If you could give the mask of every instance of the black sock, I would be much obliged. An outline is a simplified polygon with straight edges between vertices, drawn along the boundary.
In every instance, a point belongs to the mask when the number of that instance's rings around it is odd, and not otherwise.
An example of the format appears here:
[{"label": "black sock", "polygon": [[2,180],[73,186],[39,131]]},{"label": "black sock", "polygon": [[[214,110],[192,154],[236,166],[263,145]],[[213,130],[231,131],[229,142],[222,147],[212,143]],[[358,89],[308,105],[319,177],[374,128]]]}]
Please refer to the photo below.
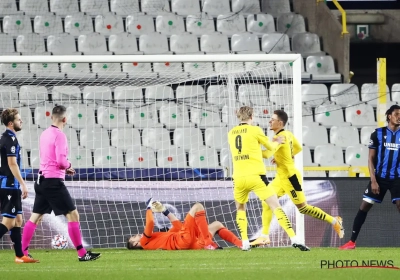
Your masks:
[{"label": "black sock", "polygon": [[353,229],[351,239],[352,242],[355,242],[357,238],[362,226],[364,223],[368,213],[361,210],[359,210],[354,220],[353,227]]},{"label": "black sock", "polygon": [[2,238],[4,234],[5,234],[9,231],[8,229],[4,224],[0,223],[0,238]]},{"label": "black sock", "polygon": [[20,257],[24,256],[24,255],[22,251],[22,246],[21,227],[15,227],[11,229],[11,233],[10,235],[11,239],[14,244],[13,244],[15,252],[16,257]]}]

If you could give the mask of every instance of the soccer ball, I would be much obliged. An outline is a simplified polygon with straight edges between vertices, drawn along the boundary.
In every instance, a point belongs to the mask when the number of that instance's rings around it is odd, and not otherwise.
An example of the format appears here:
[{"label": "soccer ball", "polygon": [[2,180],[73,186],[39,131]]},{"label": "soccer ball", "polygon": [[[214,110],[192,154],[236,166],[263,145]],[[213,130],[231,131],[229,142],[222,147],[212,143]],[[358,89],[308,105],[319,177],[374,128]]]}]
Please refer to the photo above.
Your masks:
[{"label": "soccer ball", "polygon": [[52,245],[53,249],[66,249],[68,246],[68,240],[62,235],[58,234],[54,236],[52,240]]}]

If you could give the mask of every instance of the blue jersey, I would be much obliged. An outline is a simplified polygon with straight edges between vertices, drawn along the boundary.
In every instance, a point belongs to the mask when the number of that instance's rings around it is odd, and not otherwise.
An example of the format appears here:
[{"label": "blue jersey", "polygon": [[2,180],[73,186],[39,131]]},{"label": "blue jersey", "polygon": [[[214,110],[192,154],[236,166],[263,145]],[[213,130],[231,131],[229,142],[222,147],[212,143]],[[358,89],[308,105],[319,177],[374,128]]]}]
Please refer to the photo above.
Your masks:
[{"label": "blue jersey", "polygon": [[400,155],[399,151],[400,147],[400,128],[396,131],[392,131],[387,127],[382,127],[376,129],[371,135],[370,142],[368,148],[376,150],[375,174],[378,177],[386,179],[399,179],[400,167],[399,165],[400,161]]},{"label": "blue jersey", "polygon": [[21,163],[20,146],[14,132],[8,129],[1,135],[0,140],[0,158],[1,156],[0,165],[1,163],[0,170],[0,188],[11,189],[19,189],[21,184],[16,180],[9,167],[8,162],[8,157],[16,157],[16,160],[19,167],[21,167]]}]

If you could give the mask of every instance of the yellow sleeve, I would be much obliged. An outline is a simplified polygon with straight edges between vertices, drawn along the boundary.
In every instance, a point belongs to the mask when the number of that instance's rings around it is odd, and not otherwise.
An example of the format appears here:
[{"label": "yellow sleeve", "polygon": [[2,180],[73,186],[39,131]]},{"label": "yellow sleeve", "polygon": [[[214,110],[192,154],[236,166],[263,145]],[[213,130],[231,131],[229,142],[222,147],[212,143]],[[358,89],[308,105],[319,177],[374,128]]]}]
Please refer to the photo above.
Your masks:
[{"label": "yellow sleeve", "polygon": [[302,151],[302,147],[296,138],[293,135],[293,156],[297,154]]},{"label": "yellow sleeve", "polygon": [[259,128],[256,135],[258,142],[264,146],[266,148],[272,152],[272,154],[276,151],[278,146],[279,146],[279,143],[270,141],[269,139],[270,138],[266,136],[261,129],[262,128]]},{"label": "yellow sleeve", "polygon": [[263,158],[269,158],[275,153],[269,150],[263,150],[262,153]]}]

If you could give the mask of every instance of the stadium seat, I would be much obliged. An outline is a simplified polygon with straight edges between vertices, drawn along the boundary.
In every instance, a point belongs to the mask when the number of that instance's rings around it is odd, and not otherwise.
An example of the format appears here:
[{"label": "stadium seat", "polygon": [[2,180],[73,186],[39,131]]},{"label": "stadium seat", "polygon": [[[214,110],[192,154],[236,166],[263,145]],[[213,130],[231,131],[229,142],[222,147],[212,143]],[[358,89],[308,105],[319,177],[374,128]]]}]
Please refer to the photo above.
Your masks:
[{"label": "stadium seat", "polygon": [[17,10],[16,1],[14,0],[3,0],[1,1],[0,2],[0,17],[2,17],[6,15],[15,14],[19,13],[18,12]]},{"label": "stadium seat", "polygon": [[253,106],[253,122],[259,126],[263,128],[269,128],[269,123],[270,119],[273,114],[274,110],[281,109],[277,106],[270,104],[267,105],[265,105]]},{"label": "stadium seat", "polygon": [[187,166],[186,154],[183,148],[173,146],[173,147],[166,149],[162,149],[157,151],[157,166],[163,168],[186,168]]},{"label": "stadium seat", "polygon": [[99,168],[122,168],[124,167],[124,163],[122,150],[119,149],[115,147],[108,147],[104,148],[99,148],[95,149],[94,154],[94,167]]},{"label": "stadium seat", "polygon": [[146,104],[154,104],[157,106],[157,110],[158,110],[162,107],[160,106],[167,104],[174,99],[174,94],[173,89],[169,86],[155,86],[151,87],[147,87],[145,93],[145,98]]},{"label": "stadium seat", "polygon": [[18,107],[15,109],[17,109],[24,123],[24,130],[29,129],[37,129],[37,126],[34,126],[33,119],[33,113],[29,107]]},{"label": "stadium seat", "polygon": [[215,67],[215,71],[220,75],[223,76],[225,76],[230,73],[242,73],[244,70],[244,66],[243,62],[216,62],[214,63]]},{"label": "stadium seat", "polygon": [[158,63],[153,63],[153,70],[156,75],[157,73],[160,78],[171,78],[171,73],[173,73],[175,79],[187,79],[188,74],[183,72],[183,70],[182,63],[157,62]]},{"label": "stadium seat", "polygon": [[205,73],[208,73],[205,75],[211,75],[214,71],[213,64],[208,62],[195,63],[197,62],[191,63],[192,62],[188,63],[184,63],[184,71],[187,73],[189,73],[191,78],[194,79],[204,77]]},{"label": "stadium seat", "polygon": [[304,17],[302,15],[293,13],[289,13],[285,14],[281,14],[279,17],[278,15],[277,24],[277,31],[286,34],[291,38],[295,35],[294,34],[300,33],[304,33],[306,32],[305,23]]},{"label": "stadium seat", "polygon": [[302,84],[302,102],[310,106],[316,106],[320,105],[329,100],[328,93],[328,88],[323,84]]},{"label": "stadium seat", "polygon": [[130,33],[121,33],[117,34],[114,34],[110,35],[109,40],[109,50],[115,54],[116,55],[134,55],[143,54],[143,53],[138,51],[137,44],[136,36]]},{"label": "stadium seat", "polygon": [[89,101],[89,103],[94,103],[94,102],[102,104],[103,103],[110,104],[112,101],[112,95],[110,87],[106,86],[85,86],[83,90],[83,100],[85,101]]},{"label": "stadium seat", "polygon": [[258,36],[255,34],[250,33],[246,32],[247,33],[235,34],[233,35],[231,39],[231,48],[233,52],[240,53],[260,53],[260,45]]},{"label": "stadium seat", "polygon": [[[292,66],[293,68],[293,63],[289,62],[276,62],[276,71],[281,73],[282,78],[285,80],[292,79],[293,75]],[[300,61],[301,63],[301,68],[302,74],[301,72],[302,81],[309,81],[311,76],[310,74],[305,72],[305,68],[304,61],[301,57]]]},{"label": "stadium seat", "polygon": [[264,85],[255,83],[256,84],[244,84],[239,86],[238,90],[238,94],[239,102],[241,102],[243,106],[244,105],[252,106],[257,105],[265,105],[269,104],[268,93]]},{"label": "stadium seat", "polygon": [[81,92],[79,87],[77,86],[54,86],[51,92],[52,97],[52,101],[55,103],[59,103],[63,104],[68,103],[80,103],[81,101]]},{"label": "stadium seat", "polygon": [[351,106],[360,103],[359,89],[358,89],[357,85],[353,84],[332,84],[330,90],[330,95],[331,101],[332,101],[339,105],[343,107]]},{"label": "stadium seat", "polygon": [[[17,138],[19,143],[22,148],[26,150],[37,149],[39,148],[39,140],[41,133],[45,130],[43,129],[33,127],[35,126],[30,126],[30,127],[22,129],[22,130],[16,133]],[[19,110],[22,119],[24,120],[24,115],[22,111],[23,110]]]},{"label": "stadium seat", "polygon": [[246,32],[245,20],[243,15],[241,14],[219,14],[217,18],[217,31],[227,35],[231,36],[234,34]]},{"label": "stadium seat", "polygon": [[208,54],[214,54],[212,53],[222,54],[226,54],[230,53],[229,45],[229,41],[227,35],[222,34],[215,32],[214,33],[206,34],[202,35],[200,40],[201,44],[201,51],[202,51]]},{"label": "stadium seat", "polygon": [[[217,107],[222,108],[224,105],[229,103],[229,100],[228,87],[223,85],[211,85],[206,88],[207,95],[207,103],[209,104],[219,106]],[[234,91],[231,98],[235,99],[235,92]]]},{"label": "stadium seat", "polygon": [[231,12],[229,0],[222,0],[218,1],[212,0],[203,0],[202,3],[202,11],[214,17],[216,17],[222,14],[225,14]]},{"label": "stadium seat", "polygon": [[214,106],[210,104],[206,104],[202,103],[204,104],[197,104],[191,105],[191,119],[192,123],[196,124],[199,128],[215,127],[219,127],[222,125],[218,106]]},{"label": "stadium seat", "polygon": [[198,148],[190,150],[189,155],[189,166],[193,168],[219,168],[218,160],[218,156],[216,150],[212,148],[208,148],[207,147],[203,148]]},{"label": "stadium seat", "polygon": [[331,56],[309,56],[306,61],[306,72],[311,73],[311,78],[313,82],[322,82],[320,83],[329,82],[341,82],[341,74],[335,72],[334,62]]},{"label": "stadium seat", "polygon": [[376,126],[365,126],[361,128],[361,144],[365,145],[369,145],[370,143],[370,138],[372,133],[376,130]]},{"label": "stadium seat", "polygon": [[221,128],[207,128],[205,131],[205,142],[207,147],[213,148],[217,150],[217,151],[227,147],[229,146],[228,141],[228,135],[229,129],[225,127]]},{"label": "stadium seat", "polygon": [[253,15],[261,12],[260,7],[260,2],[257,0],[232,0],[232,12],[235,13],[247,14],[251,14]]},{"label": "stadium seat", "polygon": [[268,33],[272,33],[276,32],[274,19],[272,15],[266,14],[251,14],[247,16],[247,31],[257,35],[260,36]]},{"label": "stadium seat", "polygon": [[93,167],[92,158],[92,154],[90,149],[87,149],[79,147],[74,147],[69,150],[69,161],[71,162],[71,166],[75,169],[84,168],[91,168]]},{"label": "stadium seat", "polygon": [[160,110],[160,123],[164,124],[164,126],[168,129],[173,129],[179,127],[189,127],[193,125],[189,122],[189,117],[188,108],[183,104],[175,104],[170,102],[170,103],[161,106]]},{"label": "stadium seat", "polygon": [[[377,83],[366,83],[361,86],[361,100],[373,106],[374,107],[376,107],[378,102],[377,101],[378,97],[384,95],[385,93],[380,93],[380,91],[378,95],[379,88]],[[388,103],[390,100],[390,93],[389,88],[386,84],[386,100]]]},{"label": "stadium seat", "polygon": [[276,71],[275,63],[273,62],[245,62],[245,71],[249,71],[247,72],[254,78],[260,77],[274,80],[276,79],[280,79],[280,73]]},{"label": "stadium seat", "polygon": [[80,80],[85,79],[95,78],[95,73],[92,73],[89,66],[89,63],[61,63],[61,71],[62,73],[66,73],[68,78],[71,79],[76,79]]},{"label": "stadium seat", "polygon": [[90,16],[83,13],[75,13],[71,15],[67,15],[65,19],[65,32],[75,36],[90,34],[94,31],[93,28],[93,24],[92,19]]},{"label": "stadium seat", "polygon": [[32,28],[31,21],[29,16],[20,14],[21,15],[13,15],[5,16],[3,19],[3,32],[8,34],[11,35],[15,36],[32,33]]},{"label": "stadium seat", "polygon": [[318,35],[313,33],[309,33],[305,32],[306,33],[297,33],[293,35],[292,42],[292,48],[293,52],[300,53],[305,59],[309,56],[324,56],[325,52],[321,51],[320,41]]},{"label": "stadium seat", "polygon": [[22,53],[22,55],[48,55],[50,54],[46,52],[45,48],[45,44],[44,40],[40,35],[31,33],[33,34],[18,35],[16,42],[16,47],[18,52]]},{"label": "stadium seat", "polygon": [[199,128],[195,128],[191,127],[193,128],[176,128],[174,131],[173,138],[173,142],[176,147],[181,148],[186,151],[193,149],[204,146],[203,141],[203,136],[201,131]]},{"label": "stadium seat", "polygon": [[89,0],[80,0],[80,4],[81,12],[83,12],[91,16],[95,16],[108,13],[109,9],[108,0],[95,0],[97,1]]},{"label": "stadium seat", "polygon": [[178,102],[180,102],[189,103],[190,107],[192,105],[196,105],[200,103],[205,103],[205,94],[204,89],[203,87],[198,85],[197,86],[193,86],[187,85],[189,86],[178,86],[176,89],[176,98]]},{"label": "stadium seat", "polygon": [[170,8],[169,1],[167,0],[160,0],[156,1],[152,0],[141,0],[141,10],[148,15],[155,16],[162,14],[169,14],[170,12]]},{"label": "stadium seat", "polygon": [[108,13],[97,15],[95,19],[95,31],[101,34],[106,35],[116,34],[124,32],[124,28],[123,21],[121,16],[111,12],[108,12]]},{"label": "stadium seat", "polygon": [[335,145],[344,149],[349,146],[356,144],[359,144],[359,133],[357,128],[352,126],[332,126],[330,132],[330,143]]},{"label": "stadium seat", "polygon": [[19,0],[19,10],[23,12],[24,12],[25,15],[31,16],[35,16],[40,14],[44,14],[49,12],[48,4],[48,0]]},{"label": "stadium seat", "polygon": [[129,149],[139,149],[141,145],[141,139],[139,130],[134,128],[114,128],[111,133],[111,146],[116,147],[123,150],[123,151],[127,151]]},{"label": "stadium seat", "polygon": [[193,14],[200,13],[200,1],[196,0],[172,0],[171,3],[172,12],[177,14],[180,15],[188,15]]},{"label": "stadium seat", "polygon": [[269,90],[269,100],[277,104],[282,104],[283,100],[289,104],[291,104],[293,99],[293,90],[292,85],[286,84],[271,84]]},{"label": "stadium seat", "polygon": [[222,123],[225,125],[231,126],[235,126],[239,123],[238,122],[236,115],[237,110],[241,107],[241,105],[236,99],[233,105],[233,108],[229,108],[231,107],[227,105],[224,105],[222,108]]},{"label": "stadium seat", "polygon": [[49,13],[50,14],[41,15],[37,15],[34,19],[34,32],[43,36],[48,36],[52,34],[54,34],[63,33],[63,29],[61,17],[60,16]]},{"label": "stadium seat", "polygon": [[204,34],[214,33],[215,31],[214,20],[212,16],[206,13],[201,13],[197,14],[194,14],[187,16],[186,21],[186,26],[187,32],[189,32],[196,35],[197,36],[201,36]]},{"label": "stadium seat", "polygon": [[125,17],[129,15],[138,14],[140,11],[139,4],[139,0],[112,0],[110,1],[111,5],[111,11],[117,14],[118,15]]},{"label": "stadium seat", "polygon": [[400,104],[400,84],[396,83],[398,84],[393,84],[392,86],[391,93],[392,101],[397,102],[395,103]]},{"label": "stadium seat", "polygon": [[60,69],[58,63],[31,63],[30,65],[30,69],[31,73],[36,75],[34,76],[37,78],[60,78],[60,79],[64,78],[65,74],[64,73],[60,73]]},{"label": "stadium seat", "polygon": [[137,87],[133,86],[116,86],[114,90],[114,99],[117,105],[127,107],[131,107],[142,106],[144,103],[143,92],[142,88]]},{"label": "stadium seat", "polygon": [[40,167],[40,156],[39,149],[36,147],[30,150],[30,164],[31,168],[35,169],[39,169]]},{"label": "stadium seat", "polygon": [[28,105],[32,107],[33,107],[41,102],[48,100],[49,100],[47,88],[44,86],[21,86],[20,89],[19,94],[19,98],[21,105]]},{"label": "stadium seat", "polygon": [[270,33],[268,34],[264,34],[262,37],[262,51],[266,52],[267,54],[272,53],[272,54],[281,53],[289,53],[291,52],[290,47],[289,38],[286,34],[278,33]]},{"label": "stadium seat", "polygon": [[[79,146],[79,144],[77,132],[75,129],[68,127],[64,127],[63,132],[64,132],[66,136],[68,141],[68,145],[71,149]],[[68,120],[67,121],[68,123]]]},{"label": "stadium seat", "polygon": [[158,33],[159,32],[153,32],[155,33],[151,33],[140,35],[139,43],[139,47],[140,51],[144,52],[144,54],[172,54],[169,50],[168,44],[168,40],[166,36],[166,35]]},{"label": "stadium seat", "polygon": [[111,55],[112,53],[108,51],[107,52],[107,47],[106,38],[102,35],[99,33],[89,33],[91,34],[80,35],[78,39],[78,50],[86,55]]},{"label": "stadium seat", "polygon": [[199,51],[199,45],[197,36],[193,34],[189,33],[181,33],[183,34],[176,35],[172,35],[170,38],[170,45],[171,51],[175,54],[203,54],[205,53]]},{"label": "stadium seat", "polygon": [[21,149],[21,154],[20,152],[21,160],[20,166],[21,172],[22,173],[23,173],[25,169],[31,169],[28,158],[28,151],[22,148]]},{"label": "stadium seat", "polygon": [[312,123],[309,123],[303,126],[303,144],[307,146],[311,149],[312,149],[317,146],[320,145],[328,144],[328,136],[326,128],[324,126],[320,126],[316,124]]},{"label": "stadium seat", "polygon": [[129,125],[127,121],[127,114],[126,109],[120,108],[116,108],[109,105],[107,106],[99,106],[97,110],[97,119],[99,124],[104,128],[108,129],[121,127],[132,127],[132,125]]},{"label": "stadium seat", "polygon": [[289,0],[261,0],[261,8],[263,13],[271,14],[275,17],[273,18],[277,18],[280,14],[289,13],[291,12]]},{"label": "stadium seat", "polygon": [[359,104],[354,106],[345,108],[345,115],[346,121],[352,123],[352,125],[357,127],[368,126],[376,125],[376,123],[374,115],[374,111],[372,106],[368,104]]},{"label": "stadium seat", "polygon": [[341,148],[335,145],[331,144],[327,144],[325,145],[319,145],[315,147],[314,154],[314,161],[322,166],[347,166],[344,164],[343,157],[343,152]]},{"label": "stadium seat", "polygon": [[64,17],[71,14],[78,13],[79,11],[78,1],[74,0],[50,0],[50,12],[55,13],[60,16]]},{"label": "stadium seat", "polygon": [[183,17],[172,14],[165,14],[163,15],[158,15],[156,19],[156,31],[166,35],[170,36],[174,34],[180,34],[185,32],[185,28],[184,24]]},{"label": "stadium seat", "polygon": [[96,75],[100,78],[117,78],[115,77],[122,78],[127,78],[127,73],[121,71],[121,64],[119,63],[92,63],[92,71],[98,74]]},{"label": "stadium seat", "polygon": [[157,74],[152,71],[151,63],[142,63],[134,62],[132,63],[122,63],[123,72],[127,73],[131,78],[136,78],[140,77],[141,78],[157,78]]},{"label": "stadium seat", "polygon": [[143,15],[129,15],[126,19],[126,28],[127,32],[130,32],[131,34],[139,36],[143,34],[152,33],[155,31],[153,16]]},{"label": "stadium seat", "polygon": [[19,105],[18,96],[18,92],[16,86],[4,86],[0,85],[0,108],[12,108],[17,107],[18,103]]},{"label": "stadium seat", "polygon": [[369,149],[364,145],[360,145],[354,144],[348,147],[347,148],[345,154],[346,164],[348,164],[352,166],[366,166],[368,165],[368,161]]},{"label": "stadium seat", "polygon": [[158,150],[161,149],[165,149],[171,147],[170,133],[167,129],[163,128],[144,128],[142,132],[142,140],[143,146]]},{"label": "stadium seat", "polygon": [[70,34],[66,33],[60,33],[62,34],[52,35],[48,36],[47,41],[47,50],[53,55],[79,55],[82,53],[77,52],[76,47],[74,36]]},{"label": "stadium seat", "polygon": [[32,74],[29,73],[28,68],[28,64],[26,63],[0,63],[0,75],[3,74],[3,78],[6,79],[13,79],[17,78],[19,79],[28,78],[32,78]]},{"label": "stadium seat", "polygon": [[315,122],[319,123],[327,127],[334,126],[344,126],[349,125],[351,124],[344,121],[344,116],[343,111],[341,106],[334,104],[322,104],[324,105],[319,105],[315,110]]},{"label": "stadium seat", "polygon": [[312,162],[311,152],[309,147],[308,146],[304,146],[302,147],[303,159],[303,165],[304,167],[308,167],[317,166],[318,164]]},{"label": "stadium seat", "polygon": [[136,128],[158,127],[161,127],[161,124],[158,123],[157,109],[155,104],[147,104],[142,106],[134,108],[130,108],[128,112],[129,123],[131,124]]},{"label": "stadium seat", "polygon": [[128,149],[126,155],[126,167],[129,168],[156,168],[156,159],[154,151],[152,149],[145,147],[141,147],[140,149],[134,148],[136,149]]},{"label": "stadium seat", "polygon": [[[96,126],[95,121],[95,113],[93,108],[83,104],[75,104],[67,107],[67,118],[69,126],[76,129],[81,129],[91,127],[91,128]],[[82,146],[82,141],[81,144]]]},{"label": "stadium seat", "polygon": [[80,143],[82,147],[93,150],[94,149],[110,147],[110,141],[108,133],[106,129],[100,128],[94,128],[89,126],[85,126],[87,127],[80,130]]},{"label": "stadium seat", "polygon": [[15,51],[14,41],[12,36],[7,34],[1,34],[0,32],[0,46],[1,44],[2,48],[0,48],[0,55],[9,55],[7,56],[16,55],[21,55]]},{"label": "stadium seat", "polygon": [[[305,125],[309,125],[307,124],[314,125],[315,125],[314,120],[314,115],[311,107],[306,105],[303,105],[302,108],[302,124]],[[289,104],[284,106],[284,110],[288,115],[289,119],[287,124],[292,125],[294,121],[293,118],[293,105],[291,104]]]}]

